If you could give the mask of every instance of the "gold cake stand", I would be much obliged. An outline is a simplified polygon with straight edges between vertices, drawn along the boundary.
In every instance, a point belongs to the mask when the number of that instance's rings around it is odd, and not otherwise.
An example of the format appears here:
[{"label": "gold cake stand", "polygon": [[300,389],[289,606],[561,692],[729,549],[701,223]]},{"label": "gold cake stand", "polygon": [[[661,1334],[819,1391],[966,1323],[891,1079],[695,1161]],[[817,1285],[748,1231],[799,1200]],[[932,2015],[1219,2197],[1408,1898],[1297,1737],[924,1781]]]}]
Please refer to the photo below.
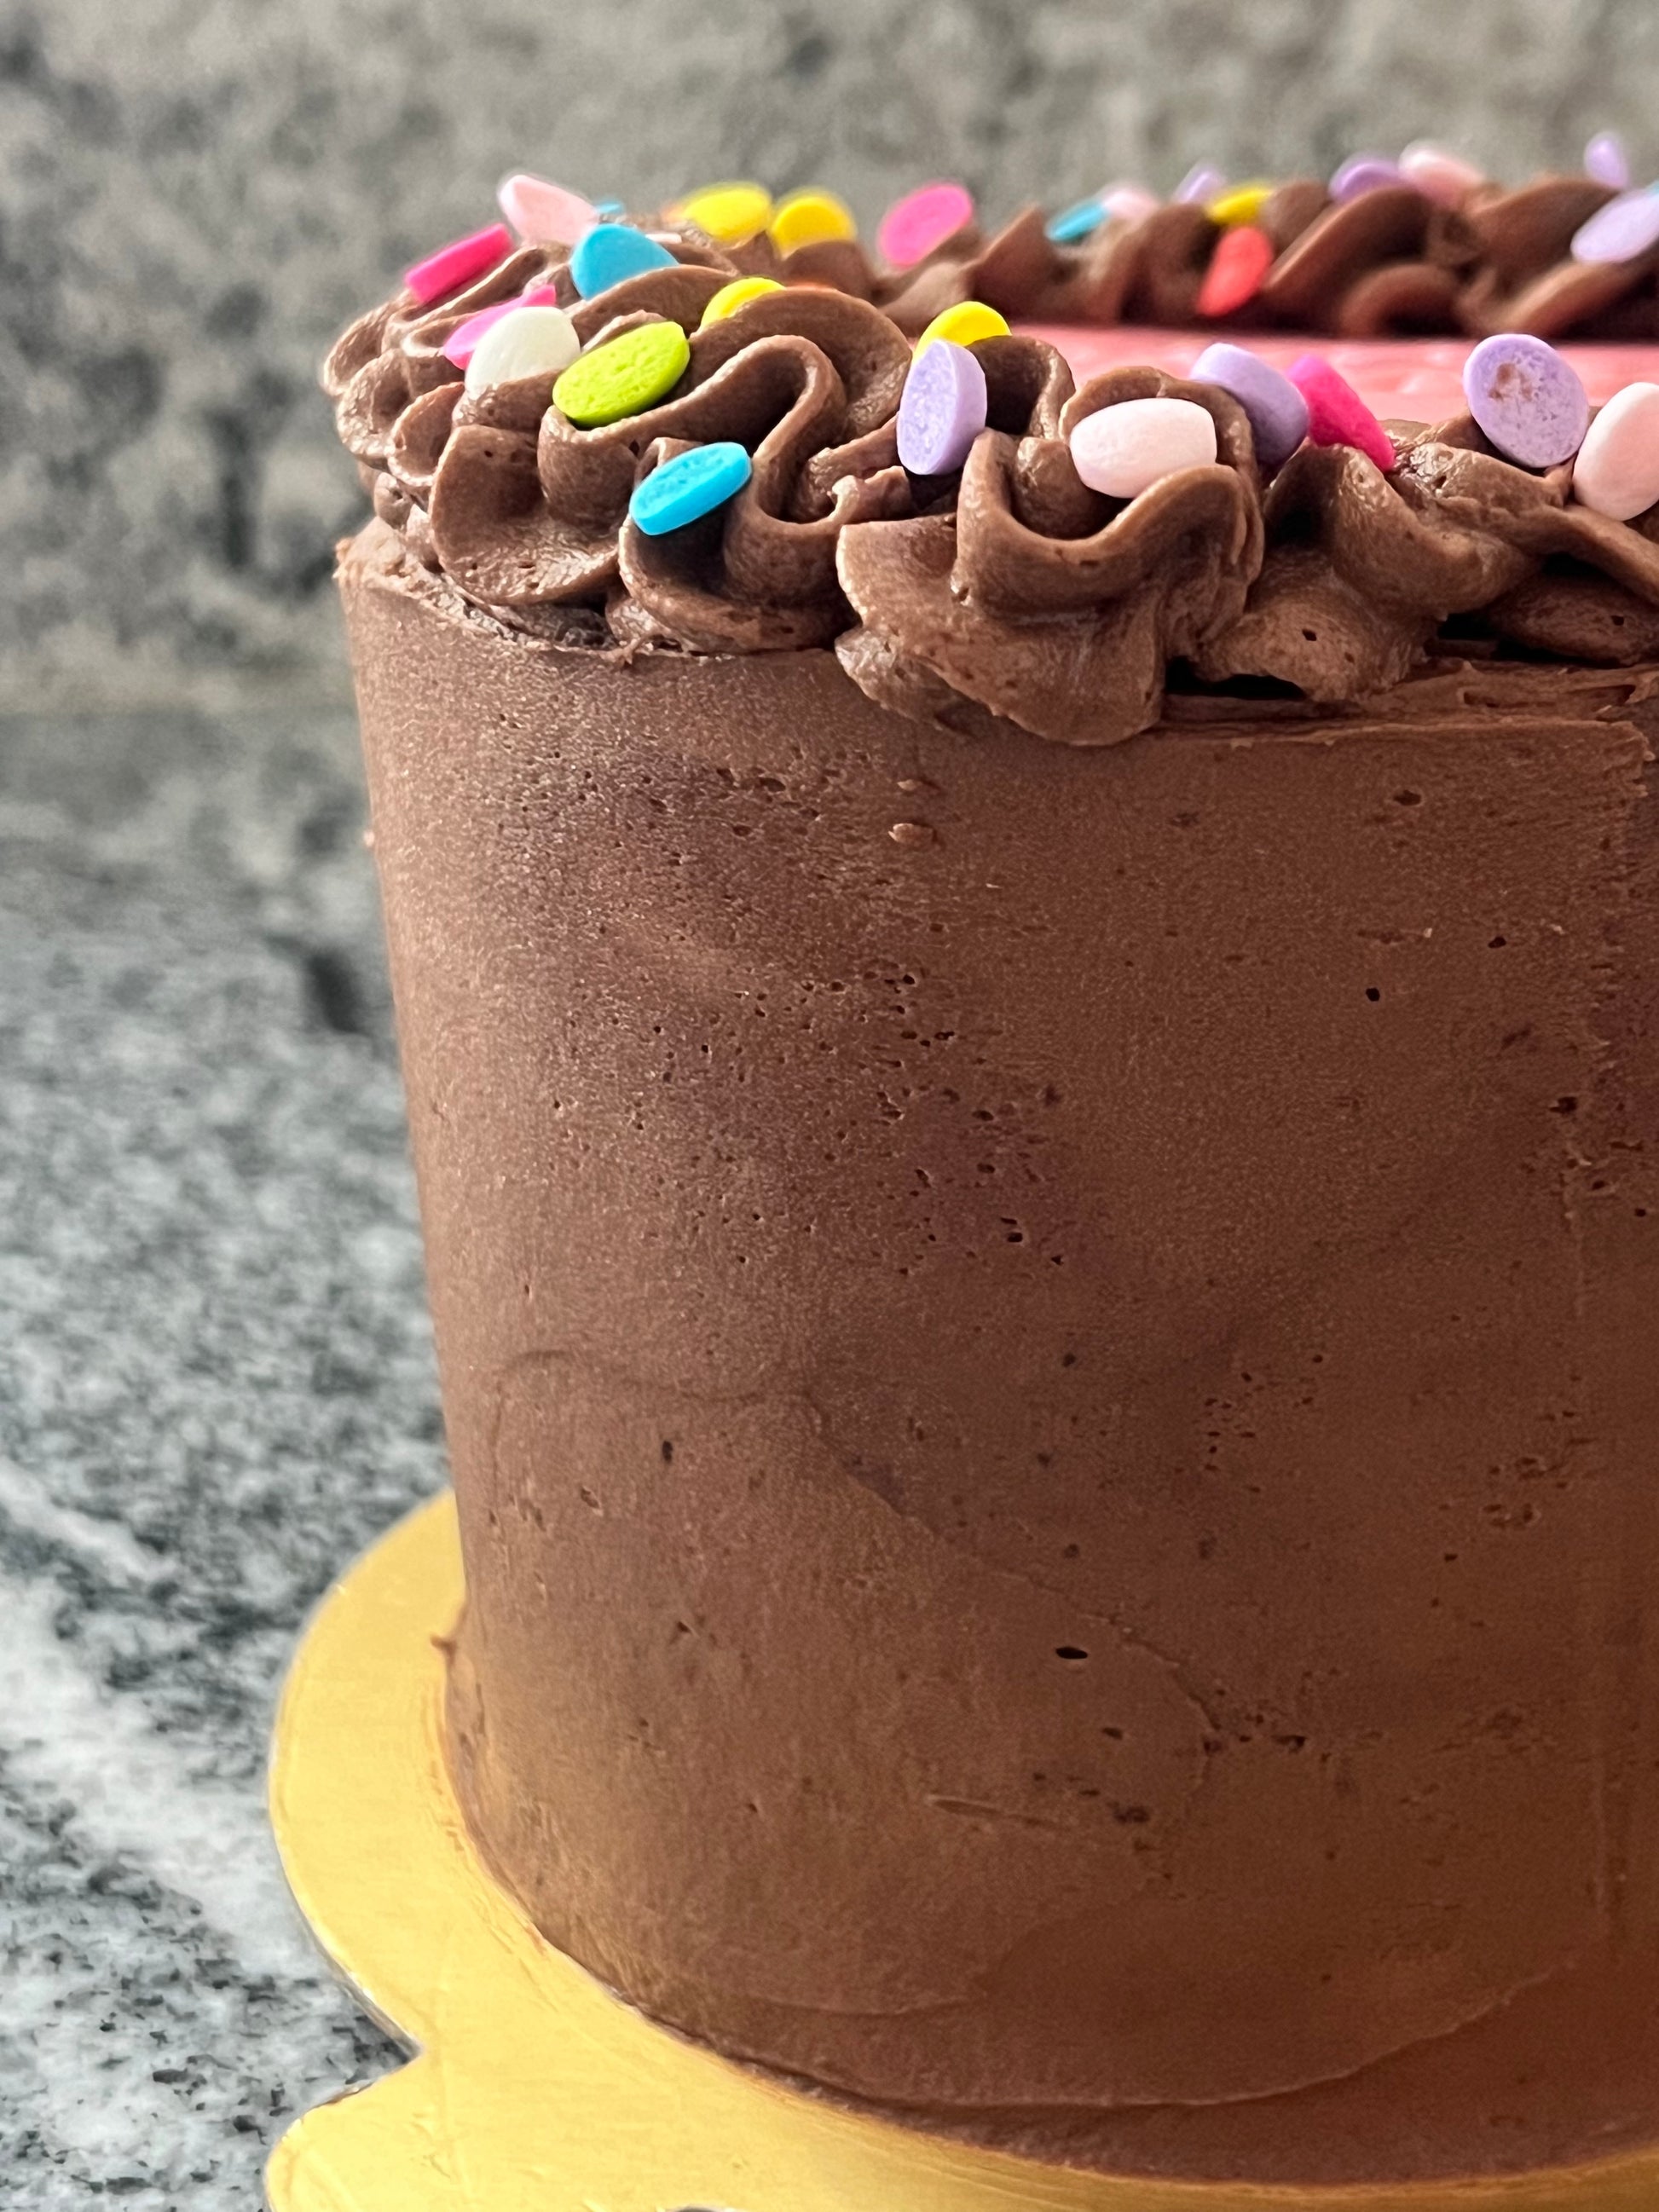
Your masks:
[{"label": "gold cake stand", "polygon": [[270,1800],[276,1837],[294,1893],[328,1957],[373,2016],[418,2053],[398,2072],[301,2118],[275,2148],[266,2179],[273,2212],[671,2212],[679,2207],[731,2208],[731,2212],[1659,2212],[1659,2157],[1471,2184],[1334,2189],[1232,2188],[1103,2179],[968,2148],[844,2112],[747,2072],[647,2022],[547,1943],[479,1863],[451,1788],[441,1736],[444,1662],[435,1640],[453,1629],[463,1592],[453,1499],[426,1505],[380,1540],[330,1593],[303,1640],[285,1690],[275,1735]]}]

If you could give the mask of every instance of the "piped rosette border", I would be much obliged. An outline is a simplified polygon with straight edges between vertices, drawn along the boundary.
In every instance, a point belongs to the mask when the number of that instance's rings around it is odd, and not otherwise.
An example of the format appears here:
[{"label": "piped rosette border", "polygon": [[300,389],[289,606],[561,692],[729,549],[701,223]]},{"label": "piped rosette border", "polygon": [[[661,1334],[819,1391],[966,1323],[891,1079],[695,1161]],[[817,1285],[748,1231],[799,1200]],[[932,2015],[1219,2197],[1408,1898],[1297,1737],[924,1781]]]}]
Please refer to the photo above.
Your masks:
[{"label": "piped rosette border", "polygon": [[[1158,720],[1167,684],[1290,693],[1332,708],[1362,702],[1441,651],[1519,651],[1625,665],[1659,650],[1659,388],[1635,385],[1539,461],[1526,442],[1565,362],[1540,345],[1540,397],[1472,394],[1473,414],[1438,426],[1380,422],[1316,356],[1282,375],[1238,346],[1213,347],[1185,380],[1152,368],[1115,369],[1077,388],[1061,356],[977,300],[937,307],[915,349],[889,311],[789,266],[857,246],[844,235],[791,247],[718,240],[685,219],[634,228],[501,247],[438,297],[413,280],[480,241],[457,241],[343,336],[325,368],[343,439],[411,559],[497,622],[556,643],[738,654],[834,645],[852,678],[888,706],[962,726],[990,718],[1065,744],[1115,744]],[[930,379],[970,410],[945,459],[905,465],[904,419],[932,345],[954,349],[961,376]],[[1382,187],[1329,211],[1395,240]],[[1140,456],[1119,479],[1098,458],[1125,442]],[[952,272],[953,233],[919,269]],[[592,269],[651,264],[593,289]],[[560,349],[538,354],[532,317]]]}]

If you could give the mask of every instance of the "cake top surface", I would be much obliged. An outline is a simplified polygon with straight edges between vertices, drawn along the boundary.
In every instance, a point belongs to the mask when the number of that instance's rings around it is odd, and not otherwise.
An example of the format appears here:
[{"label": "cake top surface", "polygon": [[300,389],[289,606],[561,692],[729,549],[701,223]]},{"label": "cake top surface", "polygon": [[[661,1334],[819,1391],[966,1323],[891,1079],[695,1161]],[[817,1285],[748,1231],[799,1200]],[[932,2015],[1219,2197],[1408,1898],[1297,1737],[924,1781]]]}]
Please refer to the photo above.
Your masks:
[{"label": "cake top surface", "polygon": [[441,247],[338,342],[324,372],[342,431],[406,558],[486,617],[543,643],[720,654],[835,647],[848,675],[883,704],[961,728],[997,720],[1072,744],[1115,743],[1158,720],[1169,686],[1353,708],[1438,661],[1520,654],[1622,666],[1659,656],[1659,189],[1632,189],[1622,149],[1604,137],[1587,149],[1584,171],[1507,190],[1432,146],[1346,161],[1331,179],[1237,185],[1196,172],[1166,201],[1126,184],[1054,216],[1030,208],[988,238],[961,185],[925,185],[885,213],[871,254],[834,194],[720,184],[641,220],[523,173],[501,187],[505,221]]}]

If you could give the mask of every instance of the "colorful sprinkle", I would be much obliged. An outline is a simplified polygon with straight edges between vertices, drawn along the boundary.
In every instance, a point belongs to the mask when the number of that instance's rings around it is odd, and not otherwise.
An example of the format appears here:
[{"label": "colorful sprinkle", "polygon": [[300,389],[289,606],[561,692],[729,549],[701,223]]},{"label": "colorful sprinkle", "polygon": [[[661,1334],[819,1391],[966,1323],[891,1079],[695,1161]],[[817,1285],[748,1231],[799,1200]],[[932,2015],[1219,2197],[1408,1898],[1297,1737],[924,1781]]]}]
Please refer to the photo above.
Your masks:
[{"label": "colorful sprinkle", "polygon": [[1592,137],[1585,148],[1583,166],[1587,177],[1619,192],[1629,188],[1632,180],[1629,158],[1621,137],[1614,131],[1602,131]]},{"label": "colorful sprinkle", "polygon": [[455,240],[406,270],[404,283],[422,303],[428,305],[459,289],[495,267],[513,251],[513,240],[505,225],[497,223],[482,231]]},{"label": "colorful sprinkle", "polygon": [[635,486],[629,501],[629,519],[641,532],[650,537],[665,536],[703,519],[737,495],[753,475],[750,457],[741,443],[720,441],[693,447],[661,464]]},{"label": "colorful sprinkle", "polygon": [[625,203],[619,199],[611,198],[595,202],[594,213],[597,220],[603,222],[621,220],[625,216],[627,210]]},{"label": "colorful sprinkle", "polygon": [[552,287],[540,286],[513,298],[479,311],[459,325],[446,341],[442,349],[445,357],[459,368],[466,368],[475,356],[478,344],[487,332],[502,319],[523,308],[534,306],[557,307],[557,293]]},{"label": "colorful sprinkle", "polygon": [[507,177],[498,189],[498,201],[507,219],[522,240],[528,243],[573,245],[599,218],[597,208],[582,195],[529,173],[519,173]]},{"label": "colorful sprinkle", "polygon": [[1192,167],[1170,196],[1175,203],[1201,204],[1211,202],[1224,191],[1227,180],[1222,172],[1211,164],[1201,162]]},{"label": "colorful sprinkle", "polygon": [[1287,371],[1288,378],[1302,395],[1309,411],[1308,439],[1317,447],[1347,446],[1360,451],[1386,474],[1396,466],[1396,454],[1385,429],[1351,385],[1321,356],[1309,353],[1298,356]]},{"label": "colorful sprinkle", "polygon": [[1407,147],[1400,157],[1399,166],[1403,179],[1437,204],[1454,208],[1462,204],[1468,194],[1485,181],[1482,171],[1464,159],[1428,141],[1418,141]]},{"label": "colorful sprinkle", "polygon": [[1208,319],[1219,319],[1237,313],[1258,294],[1275,258],[1274,246],[1265,232],[1250,223],[1225,230],[1218,241],[1196,298],[1196,312]]},{"label": "colorful sprinkle", "polygon": [[851,210],[837,195],[817,187],[799,190],[785,196],[775,207],[769,230],[779,252],[786,253],[808,245],[857,238],[857,224]]},{"label": "colorful sprinkle", "polygon": [[554,404],[568,420],[583,428],[600,426],[638,414],[664,398],[679,380],[690,362],[690,346],[684,332],[676,322],[648,324],[627,331],[581,356],[560,375],[553,389]]},{"label": "colorful sprinkle", "polygon": [[580,355],[580,341],[572,319],[547,296],[542,304],[543,295],[526,295],[526,301],[508,303],[508,310],[481,337],[466,363],[465,388],[471,394],[531,376],[556,377],[572,365]]},{"label": "colorful sprinkle", "polygon": [[700,321],[700,328],[726,318],[752,300],[784,289],[777,280],[758,276],[734,279],[714,293],[705,306]]},{"label": "colorful sprinkle", "polygon": [[1332,202],[1345,205],[1376,190],[1395,187],[1408,181],[1401,165],[1382,156],[1361,154],[1346,159],[1331,177],[1328,188]]},{"label": "colorful sprinkle", "polygon": [[1571,459],[1583,444],[1589,422],[1589,405],[1583,385],[1569,362],[1545,341],[1526,333],[1503,333],[1485,339],[1471,351],[1464,368],[1463,384],[1471,414],[1487,440],[1504,458],[1529,469],[1547,469]]},{"label": "colorful sprinkle", "polygon": [[1045,226],[1045,234],[1053,242],[1058,244],[1075,244],[1091,236],[1106,218],[1106,211],[1102,198],[1093,197],[1076,203],[1049,220]]},{"label": "colorful sprinkle", "polygon": [[1614,264],[1638,258],[1659,243],[1659,190],[1640,189],[1624,192],[1601,208],[1579,228],[1571,242],[1572,258],[1583,264]]},{"label": "colorful sprinkle", "polygon": [[893,204],[883,217],[877,234],[878,251],[887,264],[893,268],[908,268],[921,261],[955,233],[972,223],[975,213],[973,199],[963,186],[952,182],[935,181],[921,186]]},{"label": "colorful sprinkle", "polygon": [[1194,380],[1213,384],[1236,398],[1249,420],[1258,461],[1269,471],[1281,465],[1308,436],[1310,410],[1302,393],[1284,374],[1247,349],[1219,342],[1206,348],[1194,364],[1190,374]]},{"label": "colorful sprinkle", "polygon": [[1139,222],[1163,205],[1158,196],[1142,185],[1131,182],[1124,182],[1109,186],[1101,196],[1101,204],[1109,219],[1116,222]]},{"label": "colorful sprinkle", "polygon": [[1590,424],[1575,462],[1571,489],[1581,504],[1619,521],[1629,521],[1659,503],[1659,385],[1640,381],[1626,387],[1604,405]]},{"label": "colorful sprinkle", "polygon": [[1272,184],[1260,181],[1232,187],[1206,202],[1206,210],[1212,221],[1225,228],[1254,223],[1277,188]]},{"label": "colorful sprinkle", "polygon": [[977,301],[968,301],[945,309],[927,325],[915,343],[915,354],[918,357],[931,345],[943,340],[964,348],[985,339],[1009,335],[1011,326],[999,312]]},{"label": "colorful sprinkle", "polygon": [[1070,432],[1070,452],[1079,477],[1089,487],[1109,497],[1131,501],[1170,474],[1215,463],[1218,448],[1214,421],[1207,410],[1194,402],[1169,396],[1118,402],[1083,418]]},{"label": "colorful sprinkle", "polygon": [[603,221],[587,230],[577,242],[568,264],[571,279],[581,298],[591,298],[628,279],[654,269],[677,266],[673,254],[642,232],[624,225]]},{"label": "colorful sprinkle", "polygon": [[771,196],[765,187],[750,181],[724,183],[701,188],[678,204],[675,212],[676,221],[695,225],[718,245],[740,245],[767,229],[774,214]]},{"label": "colorful sprinkle", "polygon": [[967,348],[943,338],[915,356],[907,378],[897,417],[898,455],[903,467],[923,477],[945,476],[960,468],[987,421],[988,398],[984,369]]}]

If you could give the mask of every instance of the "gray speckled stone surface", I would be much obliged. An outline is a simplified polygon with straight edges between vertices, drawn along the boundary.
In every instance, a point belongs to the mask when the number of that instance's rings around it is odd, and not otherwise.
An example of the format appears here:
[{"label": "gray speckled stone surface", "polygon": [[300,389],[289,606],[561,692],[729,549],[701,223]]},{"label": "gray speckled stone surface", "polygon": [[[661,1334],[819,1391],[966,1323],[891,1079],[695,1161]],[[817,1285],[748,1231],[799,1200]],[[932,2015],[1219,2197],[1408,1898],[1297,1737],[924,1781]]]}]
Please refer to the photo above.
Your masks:
[{"label": "gray speckled stone surface", "polygon": [[1460,9],[1409,0],[724,0],[720,8],[634,0],[580,8],[525,0],[0,0],[0,669],[40,694],[101,700],[170,696],[228,668],[339,681],[337,635],[325,603],[330,541],[356,503],[311,376],[327,339],[415,254],[489,216],[498,175],[521,164],[643,204],[723,173],[840,183],[866,216],[927,173],[960,173],[999,213],[1032,192],[1061,202],[1126,171],[1167,185],[1200,154],[1241,173],[1332,164],[1360,141],[1388,147],[1431,130],[1515,176],[1547,161],[1575,162],[1592,127],[1624,127],[1638,162],[1658,163],[1659,12],[1649,0],[1491,0]]},{"label": "gray speckled stone surface", "polygon": [[275,1692],[302,1617],[336,1571],[442,1475],[439,1425],[410,1176],[349,719],[341,717],[0,721],[0,2205],[60,2212],[108,2196],[149,2212],[253,2212],[265,2150],[290,2114],[386,2066],[392,2054],[322,1966],[286,1897],[264,1820],[262,1772]]}]

